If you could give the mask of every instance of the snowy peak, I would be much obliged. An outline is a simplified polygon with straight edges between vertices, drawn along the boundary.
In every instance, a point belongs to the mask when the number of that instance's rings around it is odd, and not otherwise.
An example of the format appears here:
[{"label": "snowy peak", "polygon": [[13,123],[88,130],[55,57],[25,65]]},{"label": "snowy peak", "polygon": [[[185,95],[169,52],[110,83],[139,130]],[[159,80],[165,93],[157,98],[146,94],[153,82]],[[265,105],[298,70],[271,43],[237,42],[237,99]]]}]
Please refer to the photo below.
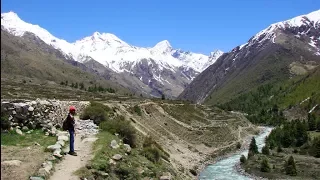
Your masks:
[{"label": "snowy peak", "polygon": [[20,19],[16,13],[11,12],[1,14],[1,23],[6,31],[16,36],[22,36],[26,32],[31,32],[37,36],[46,43],[53,46],[53,47],[62,51],[66,56],[71,57],[76,61],[83,62],[90,57],[91,58],[112,69],[116,72],[122,72],[126,71],[130,72],[132,68],[127,65],[133,66],[144,59],[151,59],[158,63],[160,68],[167,68],[175,71],[181,67],[188,67],[198,72],[202,71],[214,62],[223,53],[219,50],[212,54],[212,58],[210,58],[206,55],[180,50],[174,49],[171,45],[168,40],[164,40],[158,43],[153,47],[149,48],[139,47],[133,46],[123,41],[113,34],[107,33],[95,32],[91,35],[71,43],[56,37],[51,34],[46,30],[37,25],[30,24]]},{"label": "snowy peak", "polygon": [[[304,24],[311,23],[316,24],[320,22],[320,9],[318,10],[305,15],[298,16],[289,20],[282,22],[284,24],[297,27],[300,26],[302,26]],[[281,22],[277,23],[280,24],[281,24]]]},{"label": "snowy peak", "polygon": [[98,50],[96,49],[103,50],[107,48],[117,48],[125,46],[130,46],[125,42],[123,41],[113,34],[107,33],[94,32],[91,36],[86,37],[73,43],[76,46],[81,48],[85,48],[87,50],[93,50],[88,46],[92,46],[93,49]]},{"label": "snowy peak", "polygon": [[243,48],[248,48],[255,44],[259,47],[263,45],[265,42],[270,41],[273,43],[277,43],[277,38],[279,34],[286,33],[293,34],[296,38],[305,39],[310,39],[310,45],[316,47],[318,55],[320,52],[320,10],[318,10],[308,14],[295,17],[291,19],[279,22],[272,24],[265,29],[259,32],[254,36],[246,43],[240,46],[240,50]]},{"label": "snowy peak", "polygon": [[220,50],[216,50],[212,52],[211,51],[209,58],[214,58],[219,57],[224,53]]},{"label": "snowy peak", "polygon": [[170,52],[172,50],[172,46],[170,44],[168,40],[164,40],[162,41],[161,41],[155,45],[152,49],[153,51],[164,52]]},{"label": "snowy peak", "polygon": [[20,20],[21,22],[21,20],[17,14],[11,11],[7,13],[2,13],[1,15],[1,19],[8,21],[16,20]]}]

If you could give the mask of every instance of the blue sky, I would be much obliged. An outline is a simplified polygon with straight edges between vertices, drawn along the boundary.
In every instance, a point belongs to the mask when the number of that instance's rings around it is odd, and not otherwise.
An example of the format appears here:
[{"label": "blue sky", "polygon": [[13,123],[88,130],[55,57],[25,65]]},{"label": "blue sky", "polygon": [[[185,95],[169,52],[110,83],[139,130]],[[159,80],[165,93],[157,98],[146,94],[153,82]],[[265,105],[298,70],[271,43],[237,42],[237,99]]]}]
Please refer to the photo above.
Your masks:
[{"label": "blue sky", "polygon": [[174,48],[179,48],[186,50],[207,54],[215,49],[220,49],[223,51],[229,51],[236,46],[244,43],[252,36],[272,23],[284,20],[320,9],[320,0],[223,0],[219,1],[211,0],[128,0],[92,0],[88,1],[82,0],[56,0],[52,1],[38,0],[1,0],[1,12],[15,11],[22,20],[33,24],[37,24],[46,29],[57,37],[73,42],[86,36],[92,35],[96,31],[113,33],[121,39],[130,44],[137,46],[150,47],[162,40],[168,40]]}]

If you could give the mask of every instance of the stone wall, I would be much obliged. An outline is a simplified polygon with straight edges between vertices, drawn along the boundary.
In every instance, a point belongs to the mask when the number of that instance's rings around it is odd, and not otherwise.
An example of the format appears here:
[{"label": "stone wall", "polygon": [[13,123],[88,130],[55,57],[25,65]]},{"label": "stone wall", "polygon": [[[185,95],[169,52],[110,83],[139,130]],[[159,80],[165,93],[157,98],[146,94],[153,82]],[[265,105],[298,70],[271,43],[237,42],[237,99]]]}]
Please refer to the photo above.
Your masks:
[{"label": "stone wall", "polygon": [[79,115],[89,103],[88,101],[66,101],[43,99],[38,99],[34,100],[1,100],[1,112],[2,116],[8,117],[8,121],[10,128],[16,128],[24,130],[40,128],[45,129],[52,129],[52,127],[58,128],[62,126],[62,123],[68,114],[69,108],[71,105],[76,107],[76,111]]}]

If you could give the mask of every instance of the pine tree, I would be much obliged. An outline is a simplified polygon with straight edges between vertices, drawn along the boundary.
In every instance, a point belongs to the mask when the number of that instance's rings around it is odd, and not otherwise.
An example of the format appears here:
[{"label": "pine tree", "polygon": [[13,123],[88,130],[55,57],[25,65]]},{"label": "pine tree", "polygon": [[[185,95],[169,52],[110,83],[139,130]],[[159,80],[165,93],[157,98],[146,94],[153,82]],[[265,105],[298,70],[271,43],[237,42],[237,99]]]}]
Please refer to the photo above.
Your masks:
[{"label": "pine tree", "polygon": [[261,163],[261,170],[260,168],[261,172],[270,172],[270,168],[271,169],[267,158],[264,158]]},{"label": "pine tree", "polygon": [[257,147],[255,138],[253,136],[249,147],[249,151],[251,151],[255,154],[260,153],[258,151],[258,147]]},{"label": "pine tree", "polygon": [[297,172],[295,162],[293,157],[291,155],[285,165],[285,170],[287,175],[294,176],[298,175],[297,174]]},{"label": "pine tree", "polygon": [[81,82],[79,85],[81,90],[84,89],[84,84]]},{"label": "pine tree", "polygon": [[281,143],[285,149],[286,148],[289,147],[293,142],[292,134],[290,132],[288,128],[283,128],[283,136],[281,140]]},{"label": "pine tree", "polygon": [[308,122],[309,130],[312,131],[316,130],[317,126],[316,128],[317,124],[316,119],[314,114],[308,114]]},{"label": "pine tree", "polygon": [[262,154],[266,155],[270,155],[270,151],[269,150],[268,145],[265,145],[262,149]]},{"label": "pine tree", "polygon": [[296,128],[296,146],[299,147],[303,145],[304,143],[308,141],[308,134],[307,129],[305,125],[299,121],[297,121]]},{"label": "pine tree", "polygon": [[316,128],[317,126],[317,131],[320,131],[320,117],[318,118],[317,119],[317,123]]},{"label": "pine tree", "polygon": [[251,152],[249,149],[248,154],[248,159],[249,159],[255,155],[252,150]]},{"label": "pine tree", "polygon": [[165,95],[163,93],[161,99],[164,100],[165,100]]}]

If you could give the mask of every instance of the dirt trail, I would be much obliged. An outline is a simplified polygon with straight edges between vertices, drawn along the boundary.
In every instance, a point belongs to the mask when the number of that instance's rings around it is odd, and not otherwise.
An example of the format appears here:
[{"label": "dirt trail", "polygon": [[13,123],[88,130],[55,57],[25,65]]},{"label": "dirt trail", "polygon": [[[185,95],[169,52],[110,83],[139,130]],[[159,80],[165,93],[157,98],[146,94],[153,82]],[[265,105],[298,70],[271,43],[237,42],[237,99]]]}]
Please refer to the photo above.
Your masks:
[{"label": "dirt trail", "polygon": [[78,177],[73,173],[80,168],[85,166],[89,160],[93,159],[92,150],[92,146],[93,142],[97,139],[92,135],[81,140],[81,134],[77,134],[75,138],[75,151],[77,152],[78,156],[76,156],[66,155],[63,160],[63,161],[55,165],[55,172],[51,175],[50,180],[79,180],[79,177]]}]

